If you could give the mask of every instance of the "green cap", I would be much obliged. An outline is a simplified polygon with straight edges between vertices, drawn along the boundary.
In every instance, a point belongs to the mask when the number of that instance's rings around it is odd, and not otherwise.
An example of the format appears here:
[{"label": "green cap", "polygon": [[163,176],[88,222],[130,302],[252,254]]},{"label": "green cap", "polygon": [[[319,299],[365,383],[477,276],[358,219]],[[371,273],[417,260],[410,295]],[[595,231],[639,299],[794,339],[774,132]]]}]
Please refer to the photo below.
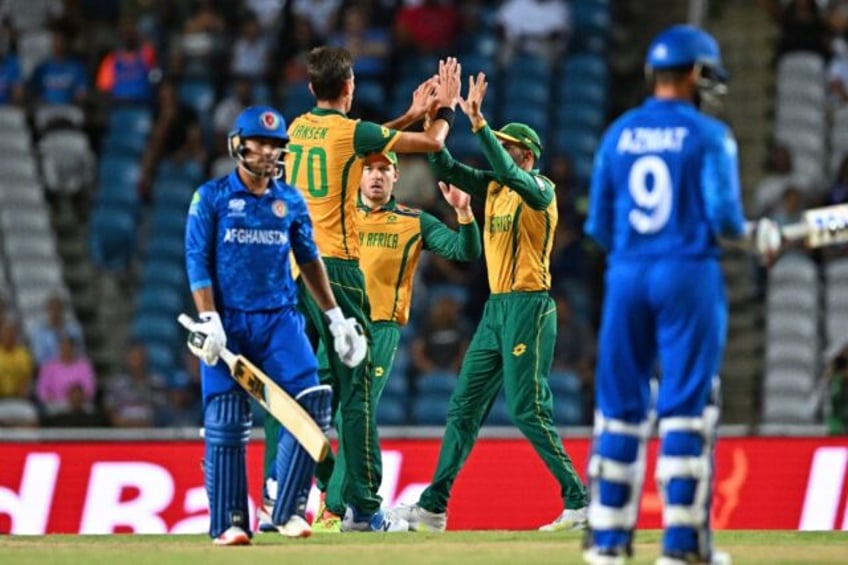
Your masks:
[{"label": "green cap", "polygon": [[542,146],[541,141],[538,135],[532,128],[525,124],[514,122],[505,125],[499,131],[495,131],[494,134],[497,138],[522,145],[531,151],[537,160],[539,158],[542,150]]},{"label": "green cap", "polygon": [[377,158],[381,158],[387,161],[393,165],[397,168],[398,166],[398,159],[396,153],[392,151],[377,153],[373,153],[366,156],[365,159],[366,162],[373,159]]}]

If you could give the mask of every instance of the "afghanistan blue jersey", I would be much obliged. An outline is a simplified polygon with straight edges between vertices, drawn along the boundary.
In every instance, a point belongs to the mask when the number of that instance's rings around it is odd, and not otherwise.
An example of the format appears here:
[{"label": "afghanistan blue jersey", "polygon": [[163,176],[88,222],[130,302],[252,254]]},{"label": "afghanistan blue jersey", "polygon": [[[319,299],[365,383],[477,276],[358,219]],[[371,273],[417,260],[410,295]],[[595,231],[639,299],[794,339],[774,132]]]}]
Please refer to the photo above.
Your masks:
[{"label": "afghanistan blue jersey", "polygon": [[308,263],[320,257],[313,239],[311,222],[305,201],[298,190],[285,183],[272,180],[263,196],[252,195],[235,172],[228,175],[205,183],[197,189],[190,205],[185,238],[187,273],[192,292],[212,284],[216,305],[221,308],[249,311],[267,310],[297,305],[297,290],[291,274],[289,255],[292,251],[298,263]]},{"label": "afghanistan blue jersey", "polygon": [[736,141],[728,127],[718,120],[700,113],[694,105],[685,101],[649,98],[643,105],[628,112],[611,125],[605,134],[596,155],[590,193],[590,207],[584,231],[606,249],[611,259],[698,257],[717,257],[719,253],[717,237],[737,238],[743,234],[744,218],[741,204]]}]

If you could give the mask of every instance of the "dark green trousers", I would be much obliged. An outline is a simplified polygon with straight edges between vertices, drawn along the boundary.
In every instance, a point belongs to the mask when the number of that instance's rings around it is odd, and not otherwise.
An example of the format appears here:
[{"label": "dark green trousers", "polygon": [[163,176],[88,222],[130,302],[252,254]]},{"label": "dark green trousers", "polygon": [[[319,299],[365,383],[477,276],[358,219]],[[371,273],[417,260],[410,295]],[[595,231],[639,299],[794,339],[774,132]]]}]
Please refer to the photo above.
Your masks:
[{"label": "dark green trousers", "polygon": [[587,501],[586,490],[562,444],[553,422],[551,393],[547,380],[552,363],[557,327],[555,303],[546,292],[493,294],[485,305],[483,316],[466,353],[455,390],[452,395],[437,466],[431,483],[421,495],[419,505],[432,512],[446,511],[451,489],[477,438],[478,433],[502,385],[512,421],[530,442],[560,485],[565,508],[585,507]]},{"label": "dark green trousers", "polygon": [[[370,353],[362,364],[352,369],[344,365],[334,351],[333,339],[323,313],[306,289],[301,278],[299,285],[299,305],[306,318],[307,332],[318,340],[316,351],[318,355],[322,383],[332,385],[334,400],[334,413],[338,414],[336,425],[339,438],[339,450],[343,455],[346,465],[340,492],[343,500],[365,513],[374,513],[380,508],[381,499],[377,493],[382,479],[382,466],[374,407]],[[370,344],[370,308],[365,291],[364,277],[356,262],[325,258],[325,264],[334,295],[345,316],[355,318],[364,328]],[[276,439],[279,426],[272,418],[266,418],[266,477],[270,476],[268,464],[274,464],[269,452],[276,453]],[[316,474],[320,485],[328,482],[333,470],[333,459],[329,457],[318,466]]]}]

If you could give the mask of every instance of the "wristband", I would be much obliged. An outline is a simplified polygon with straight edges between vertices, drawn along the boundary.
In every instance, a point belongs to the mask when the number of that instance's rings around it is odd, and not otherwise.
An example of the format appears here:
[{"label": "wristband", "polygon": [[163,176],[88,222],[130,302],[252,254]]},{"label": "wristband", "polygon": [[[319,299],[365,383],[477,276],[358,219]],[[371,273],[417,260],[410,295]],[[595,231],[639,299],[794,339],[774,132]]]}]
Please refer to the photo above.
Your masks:
[{"label": "wristband", "polygon": [[449,128],[452,127],[454,121],[455,115],[455,111],[449,107],[444,107],[438,108],[434,119],[441,119],[447,122]]},{"label": "wristband", "polygon": [[330,324],[344,322],[344,316],[339,306],[337,306],[325,312],[325,315]]}]

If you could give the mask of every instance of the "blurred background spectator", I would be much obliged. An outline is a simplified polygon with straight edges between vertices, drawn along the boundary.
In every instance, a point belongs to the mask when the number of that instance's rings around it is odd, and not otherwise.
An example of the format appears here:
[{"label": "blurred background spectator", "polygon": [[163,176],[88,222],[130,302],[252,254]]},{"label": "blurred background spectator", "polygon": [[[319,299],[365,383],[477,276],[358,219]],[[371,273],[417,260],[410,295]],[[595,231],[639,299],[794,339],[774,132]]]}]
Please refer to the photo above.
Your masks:
[{"label": "blurred background spectator", "polygon": [[[77,339],[67,334],[60,334],[59,339],[59,348],[58,355],[41,365],[36,385],[36,396],[45,415],[51,416],[79,409],[91,411],[95,399],[96,389],[95,375],[90,360],[79,353],[80,347]],[[77,406],[79,392],[82,393],[83,407]],[[79,387],[80,391],[70,393],[71,387]],[[73,403],[72,407],[69,402]]]},{"label": "blurred background spectator", "polygon": [[29,352],[25,345],[20,341],[17,323],[9,318],[0,322],[0,425],[17,426],[34,426],[38,424],[38,416],[36,408],[30,399],[31,390],[35,365]]}]

